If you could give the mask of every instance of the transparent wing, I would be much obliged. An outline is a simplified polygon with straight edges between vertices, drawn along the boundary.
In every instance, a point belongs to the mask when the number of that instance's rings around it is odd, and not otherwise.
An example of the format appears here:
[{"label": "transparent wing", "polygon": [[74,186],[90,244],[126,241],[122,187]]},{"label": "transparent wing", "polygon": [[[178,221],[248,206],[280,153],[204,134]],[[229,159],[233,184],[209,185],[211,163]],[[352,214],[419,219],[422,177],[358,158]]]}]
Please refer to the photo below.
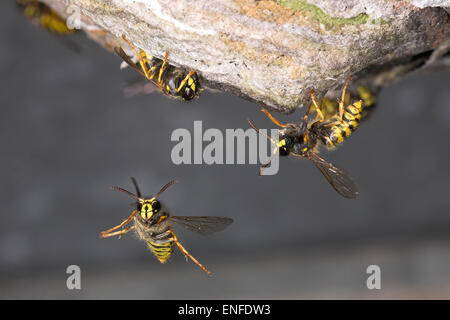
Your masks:
[{"label": "transparent wing", "polygon": [[129,56],[124,52],[122,48],[119,47],[115,47],[114,49],[116,53],[117,54],[131,67],[136,70],[142,75],[145,77],[145,73],[142,70],[140,66],[133,62]]},{"label": "transparent wing", "polygon": [[208,235],[217,232],[221,231],[233,222],[233,219],[224,217],[206,216],[172,216],[168,219],[194,232],[198,233],[202,235]]},{"label": "transparent wing", "polygon": [[152,82],[148,81],[142,82],[144,81],[138,81],[140,82],[135,82],[130,84],[126,87],[124,88],[123,92],[124,96],[128,98],[141,95],[146,95],[151,94],[155,92],[160,92],[159,88]]},{"label": "transparent wing", "polygon": [[310,153],[307,157],[311,160],[324,176],[335,190],[345,198],[354,198],[359,194],[358,189],[356,184],[348,174],[344,171],[336,167],[332,164],[321,158],[314,153]]}]

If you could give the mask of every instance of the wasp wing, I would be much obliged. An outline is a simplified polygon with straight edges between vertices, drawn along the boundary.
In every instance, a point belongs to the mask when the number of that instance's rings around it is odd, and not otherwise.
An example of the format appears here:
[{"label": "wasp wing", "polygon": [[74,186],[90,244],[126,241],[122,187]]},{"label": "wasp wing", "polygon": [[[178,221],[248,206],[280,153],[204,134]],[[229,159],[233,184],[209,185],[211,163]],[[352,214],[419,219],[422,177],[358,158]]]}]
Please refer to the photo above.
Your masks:
[{"label": "wasp wing", "polygon": [[323,175],[328,181],[335,190],[345,198],[354,198],[359,194],[358,189],[356,184],[348,174],[344,171],[336,167],[330,163],[318,156],[314,153],[309,153],[308,157],[320,171]]},{"label": "wasp wing", "polygon": [[121,47],[115,47],[114,50],[129,66],[136,70],[142,75],[145,77],[145,73],[142,70],[139,64],[134,63],[131,58],[127,55]]},{"label": "wasp wing", "polygon": [[158,92],[160,91],[158,87],[152,82],[146,81],[145,82],[139,81],[140,82],[135,82],[130,84],[123,89],[123,93],[125,97],[130,98],[135,96],[152,94],[154,92]]},{"label": "wasp wing", "polygon": [[202,235],[209,235],[213,233],[221,231],[233,222],[233,219],[224,217],[208,216],[172,216],[168,219],[194,232],[198,233]]}]

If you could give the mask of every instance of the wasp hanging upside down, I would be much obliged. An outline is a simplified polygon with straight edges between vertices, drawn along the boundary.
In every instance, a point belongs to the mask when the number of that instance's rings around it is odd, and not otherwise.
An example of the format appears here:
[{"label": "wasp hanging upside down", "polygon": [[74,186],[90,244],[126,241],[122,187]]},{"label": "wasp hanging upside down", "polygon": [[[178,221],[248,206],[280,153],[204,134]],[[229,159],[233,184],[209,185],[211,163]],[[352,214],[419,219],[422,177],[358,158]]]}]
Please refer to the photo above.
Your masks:
[{"label": "wasp hanging upside down", "polygon": [[175,98],[178,98],[184,100],[191,100],[198,95],[201,90],[201,88],[198,76],[193,70],[187,73],[184,69],[178,68],[167,63],[168,56],[168,52],[166,52],[164,60],[161,60],[155,57],[147,56],[146,52],[141,49],[139,54],[133,44],[127,40],[123,34],[122,38],[129,44],[138,60],[136,63],[124,52],[122,48],[115,48],[116,53],[130,66],[136,70],[149,80],[165,94]]},{"label": "wasp hanging upside down", "polygon": [[[119,225],[108,230],[101,232],[100,236],[104,238],[118,235],[119,237],[134,229],[139,238],[146,241],[149,249],[161,263],[165,263],[172,254],[174,245],[176,245],[185,256],[193,261],[209,275],[212,274],[192,256],[188,252],[180,243],[172,229],[172,222],[176,223],[190,230],[204,235],[208,235],[224,229],[234,221],[230,218],[209,216],[170,216],[167,211],[157,199],[167,188],[176,183],[176,181],[172,181],[166,184],[155,196],[147,198],[142,197],[141,193],[138,187],[136,180],[131,178],[136,190],[136,195],[119,187],[111,187],[111,189],[123,192],[136,200],[136,208],[128,218]],[[125,225],[132,221],[134,219],[134,225],[124,229]],[[114,231],[120,228],[123,228],[119,231]]]},{"label": "wasp hanging upside down", "polygon": [[[282,124],[271,115],[267,110],[261,109],[274,123],[283,128],[279,133],[279,142],[277,143],[267,136],[276,146],[271,157],[268,162],[261,167],[260,175],[264,168],[268,166],[273,157],[278,153],[281,157],[290,155],[298,157],[303,157],[311,160],[338,193],[347,198],[355,198],[358,194],[358,190],[355,183],[346,172],[323,159],[317,155],[318,150],[321,143],[325,145],[330,149],[343,142],[357,127],[361,118],[362,108],[362,100],[358,101],[350,105],[344,106],[344,102],[345,92],[349,82],[348,80],[342,92],[342,97],[338,105],[338,114],[326,119],[322,113],[320,107],[315,100],[313,91],[310,92],[313,105],[315,106],[317,114],[316,119],[312,122],[308,122],[311,105],[309,105],[306,113],[302,120],[297,124],[292,123],[286,124]],[[249,120],[249,124],[256,130],[260,130]]]}]

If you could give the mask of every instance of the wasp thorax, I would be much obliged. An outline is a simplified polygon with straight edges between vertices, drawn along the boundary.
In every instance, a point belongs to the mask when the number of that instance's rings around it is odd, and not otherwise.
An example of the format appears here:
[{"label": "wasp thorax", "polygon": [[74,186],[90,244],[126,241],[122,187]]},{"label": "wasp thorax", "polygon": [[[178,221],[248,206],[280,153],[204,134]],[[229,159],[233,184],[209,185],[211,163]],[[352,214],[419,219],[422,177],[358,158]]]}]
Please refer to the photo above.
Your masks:
[{"label": "wasp thorax", "polygon": [[145,220],[149,220],[154,214],[158,213],[161,208],[161,205],[159,201],[152,199],[150,200],[144,200],[141,204],[140,213],[141,217]]}]

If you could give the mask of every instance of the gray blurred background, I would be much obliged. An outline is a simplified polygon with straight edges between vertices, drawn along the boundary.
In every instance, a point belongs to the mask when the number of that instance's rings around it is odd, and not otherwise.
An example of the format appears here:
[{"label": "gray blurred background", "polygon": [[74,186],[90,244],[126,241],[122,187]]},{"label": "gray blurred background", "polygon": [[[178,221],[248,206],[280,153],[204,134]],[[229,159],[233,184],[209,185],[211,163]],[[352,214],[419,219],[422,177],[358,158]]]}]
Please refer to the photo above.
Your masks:
[{"label": "gray blurred background", "polygon": [[[0,155],[0,299],[28,298],[97,299],[115,298],[158,299],[225,299],[366,298],[450,298],[450,151],[449,147],[450,97],[450,72],[414,75],[382,91],[375,114],[337,151],[321,155],[350,172],[360,188],[360,197],[348,201],[337,194],[308,160],[282,159],[279,175],[258,177],[258,165],[173,165],[170,159],[172,131],[177,128],[193,129],[193,120],[203,120],[203,128],[249,128],[246,119],[250,118],[261,127],[272,127],[272,123],[260,112],[258,106],[229,94],[205,92],[193,103],[181,103],[157,94],[126,99],[121,93],[126,83],[137,78],[132,70],[119,71],[120,59],[81,36],[75,37],[84,49],[80,55],[70,51],[50,35],[30,25],[15,8],[12,1],[0,3],[2,45],[0,51],[1,80]],[[231,217],[236,221],[225,231],[206,238],[178,228],[178,237],[187,249],[214,273],[211,278],[177,251],[166,265],[160,264],[140,241],[130,233],[121,239],[99,239],[99,232],[118,224],[130,214],[130,198],[108,189],[112,184],[132,189],[129,176],[136,176],[144,193],[154,193],[173,177],[181,181],[160,197],[175,215],[215,215]],[[82,289],[71,291],[66,288],[66,267],[73,264],[80,265],[82,274]],[[381,268],[381,290],[368,290],[366,268],[373,263]],[[303,109],[290,116],[278,116],[282,121],[297,119],[305,113]]]}]

